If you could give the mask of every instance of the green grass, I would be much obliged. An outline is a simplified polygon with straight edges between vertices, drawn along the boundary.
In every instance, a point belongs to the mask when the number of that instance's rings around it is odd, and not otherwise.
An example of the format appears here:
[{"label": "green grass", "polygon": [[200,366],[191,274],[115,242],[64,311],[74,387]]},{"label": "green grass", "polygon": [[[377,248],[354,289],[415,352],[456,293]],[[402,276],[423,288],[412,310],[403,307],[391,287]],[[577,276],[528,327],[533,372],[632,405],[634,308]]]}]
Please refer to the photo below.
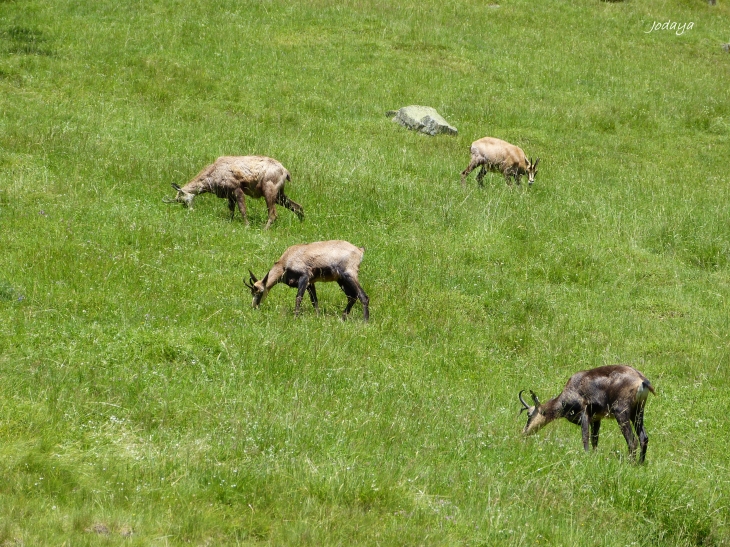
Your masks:
[{"label": "green grass", "polygon": [[[730,138],[730,57],[720,46],[728,40],[729,7],[681,0],[621,3],[505,0],[498,8],[468,0],[401,2],[258,2],[157,0],[148,2],[0,0],[0,477],[0,545],[725,545],[730,544],[727,407],[730,402],[730,186],[726,168]],[[579,429],[563,420],[524,440],[517,392],[528,387],[547,400],[578,370],[614,363],[630,363],[648,376],[658,391],[646,408],[650,441],[646,466],[630,466],[618,426],[606,423],[597,453],[583,454]],[[346,324],[338,320],[346,300],[335,284],[319,285],[320,317],[308,306],[294,319],[294,291],[278,285],[256,311],[242,282],[249,268],[261,276],[290,244],[340,238],[366,247],[360,279],[371,300],[371,322],[364,325],[359,303]],[[248,200],[250,228],[229,219],[224,200],[201,196],[193,211],[161,203],[173,190],[223,154],[262,154],[278,158],[293,174],[286,193],[306,209],[305,223],[283,208],[269,232],[264,201]],[[479,189],[472,174],[465,190],[458,183],[472,141],[486,135],[507,139],[542,161],[534,188],[508,188],[496,173]],[[409,104],[432,105],[460,130],[458,137],[424,137],[390,122],[384,112]],[[684,35],[647,29],[666,20],[695,23]]]}]

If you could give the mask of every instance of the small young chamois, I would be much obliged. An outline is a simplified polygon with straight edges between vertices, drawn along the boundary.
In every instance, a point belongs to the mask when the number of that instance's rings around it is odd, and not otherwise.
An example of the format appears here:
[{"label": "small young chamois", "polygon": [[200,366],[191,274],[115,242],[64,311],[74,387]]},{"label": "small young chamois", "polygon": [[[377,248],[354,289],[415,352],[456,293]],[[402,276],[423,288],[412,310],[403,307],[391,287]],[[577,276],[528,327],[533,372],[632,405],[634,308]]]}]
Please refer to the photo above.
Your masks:
[{"label": "small young chamois", "polygon": [[335,240],[296,245],[289,247],[261,281],[249,269],[250,277],[249,284],[244,280],[244,285],[250,289],[253,296],[253,307],[257,308],[273,286],[281,282],[285,283],[289,286],[298,288],[295,307],[295,315],[299,314],[300,306],[305,290],[309,293],[311,301],[316,311],[319,312],[318,302],[314,283],[318,281],[336,281],[347,296],[347,305],[343,313],[342,320],[346,319],[355,302],[359,299],[363,305],[363,317],[366,322],[369,318],[369,299],[358,281],[359,268],[364,252],[364,248],[359,248],[346,241]]},{"label": "small young chamois", "polygon": [[228,205],[233,221],[236,204],[246,224],[249,224],[246,211],[245,195],[255,198],[264,197],[268,208],[268,221],[264,229],[269,228],[277,216],[275,204],[277,203],[291,210],[302,220],[304,216],[303,208],[285,195],[284,190],[285,183],[291,180],[290,173],[281,163],[272,158],[261,156],[224,156],[218,158],[214,163],[206,167],[194,178],[181,188],[175,184],[171,184],[177,192],[175,199],[163,199],[168,203],[180,202],[192,209],[193,200],[197,195],[209,192],[228,200]]},{"label": "small young chamois", "polygon": [[511,177],[514,177],[516,184],[519,185],[521,176],[527,174],[529,185],[533,185],[537,171],[538,158],[533,162],[527,158],[522,149],[505,141],[495,138],[485,137],[472,143],[471,148],[471,160],[469,165],[461,174],[461,182],[464,187],[466,178],[474,168],[481,167],[476,179],[479,185],[483,185],[483,178],[487,171],[500,172],[504,175],[507,185],[511,184]]},{"label": "small young chamois", "polygon": [[560,395],[541,405],[534,391],[530,391],[535,406],[527,405],[522,396],[524,390],[519,393],[519,399],[523,407],[520,412],[527,410],[528,420],[523,432],[525,436],[533,434],[552,421],[564,417],[574,424],[581,425],[584,450],[589,451],[589,438],[593,449],[597,447],[599,436],[600,420],[609,417],[615,417],[626,440],[631,459],[635,459],[637,441],[631,426],[632,422],[638,436],[641,448],[639,462],[643,464],[648,444],[648,436],[644,427],[644,409],[649,392],[655,393],[654,388],[645,376],[631,367],[620,365],[611,365],[578,372],[571,377]]}]

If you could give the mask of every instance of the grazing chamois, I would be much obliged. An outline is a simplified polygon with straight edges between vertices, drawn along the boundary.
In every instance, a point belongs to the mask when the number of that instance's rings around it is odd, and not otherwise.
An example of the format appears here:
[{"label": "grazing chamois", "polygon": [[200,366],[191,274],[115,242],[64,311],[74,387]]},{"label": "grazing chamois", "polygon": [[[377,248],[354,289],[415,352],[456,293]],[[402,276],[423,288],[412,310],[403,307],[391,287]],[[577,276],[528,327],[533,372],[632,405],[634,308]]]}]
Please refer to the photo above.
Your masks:
[{"label": "grazing chamois", "polygon": [[482,180],[487,171],[500,172],[504,175],[507,185],[511,184],[511,177],[514,177],[516,184],[519,185],[521,176],[527,174],[529,185],[533,185],[537,171],[538,158],[533,162],[527,158],[522,149],[505,141],[490,137],[485,137],[472,143],[471,148],[471,160],[469,165],[461,174],[461,182],[464,187],[466,178],[474,168],[481,167],[476,179],[479,185],[483,185]]},{"label": "grazing chamois", "polygon": [[631,459],[635,459],[637,440],[632,429],[632,422],[638,436],[641,448],[639,462],[643,464],[648,444],[648,436],[644,427],[644,409],[649,392],[655,393],[654,389],[647,378],[632,367],[620,365],[611,365],[578,372],[571,377],[560,395],[541,405],[534,391],[530,391],[535,406],[528,405],[523,399],[521,390],[518,396],[523,407],[520,412],[527,410],[528,420],[523,432],[525,436],[533,434],[552,421],[564,417],[574,424],[581,425],[584,450],[589,451],[589,438],[593,449],[597,447],[599,436],[600,420],[609,417],[615,417],[626,440]]},{"label": "grazing chamois", "polygon": [[163,199],[168,203],[180,202],[192,209],[193,200],[197,195],[210,192],[221,198],[228,199],[228,205],[233,221],[236,204],[246,224],[249,225],[246,210],[245,195],[255,198],[264,197],[268,208],[268,221],[264,229],[269,228],[277,216],[275,204],[277,203],[291,210],[302,220],[304,216],[303,208],[285,195],[284,190],[285,183],[291,180],[290,174],[286,168],[275,159],[263,156],[224,156],[218,158],[214,163],[206,167],[194,178],[182,187],[172,184],[177,193],[175,199]]},{"label": "grazing chamois", "polygon": [[253,296],[253,307],[257,308],[273,286],[281,282],[285,283],[289,286],[298,288],[295,307],[295,315],[299,314],[300,306],[305,290],[309,293],[311,301],[316,311],[319,312],[318,302],[314,283],[318,281],[336,281],[347,296],[347,305],[343,313],[342,320],[346,319],[355,302],[359,299],[363,305],[363,317],[366,322],[369,318],[369,299],[358,281],[359,268],[365,249],[357,247],[346,241],[335,240],[296,245],[289,247],[261,281],[249,270],[250,275],[249,284],[244,280],[244,285],[250,289]]}]

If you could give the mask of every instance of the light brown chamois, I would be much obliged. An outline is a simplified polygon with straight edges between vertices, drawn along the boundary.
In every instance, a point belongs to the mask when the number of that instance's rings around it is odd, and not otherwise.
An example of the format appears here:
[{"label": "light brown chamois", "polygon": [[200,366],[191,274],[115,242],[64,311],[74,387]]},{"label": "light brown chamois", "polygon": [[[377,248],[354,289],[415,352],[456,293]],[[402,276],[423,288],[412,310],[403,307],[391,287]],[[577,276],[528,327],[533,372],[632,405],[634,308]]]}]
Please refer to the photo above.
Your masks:
[{"label": "light brown chamois", "polygon": [[527,174],[529,186],[533,184],[537,173],[538,158],[533,162],[527,158],[522,149],[505,141],[490,137],[485,137],[472,143],[471,148],[471,160],[469,165],[461,174],[461,182],[464,187],[466,178],[474,168],[481,167],[476,179],[479,185],[483,185],[482,180],[487,171],[500,172],[504,175],[507,185],[511,184],[511,177],[514,177],[516,184],[519,185],[521,176]]},{"label": "light brown chamois", "polygon": [[359,299],[363,305],[363,317],[366,322],[369,318],[369,299],[358,281],[359,268],[365,249],[357,247],[346,241],[335,240],[296,245],[289,247],[261,281],[249,269],[250,277],[249,283],[243,282],[250,289],[253,296],[253,307],[257,308],[273,286],[281,282],[285,283],[289,286],[298,288],[295,307],[295,315],[299,314],[300,306],[305,290],[309,293],[311,301],[316,311],[319,312],[318,302],[314,283],[320,281],[326,282],[336,281],[347,296],[347,305],[343,313],[342,320],[346,319],[355,302]]},{"label": "light brown chamois", "polygon": [[214,163],[206,167],[194,178],[183,187],[172,184],[177,193],[176,198],[162,200],[168,203],[180,202],[192,209],[193,200],[197,195],[209,192],[228,200],[228,205],[233,221],[236,204],[246,224],[249,224],[246,211],[245,195],[255,198],[264,197],[268,208],[268,221],[264,229],[269,228],[277,216],[275,204],[279,204],[291,210],[302,220],[304,216],[303,208],[285,195],[284,190],[285,183],[291,180],[289,171],[277,160],[263,156],[224,156],[218,158]]},{"label": "light brown chamois", "polygon": [[648,436],[644,427],[644,409],[649,392],[655,393],[654,388],[645,376],[631,367],[620,365],[611,365],[578,372],[571,377],[560,395],[541,405],[534,391],[530,391],[535,406],[527,405],[522,396],[524,390],[519,392],[519,399],[528,415],[528,421],[522,433],[527,436],[533,434],[552,421],[564,417],[574,424],[581,425],[584,450],[589,451],[589,438],[593,449],[597,448],[601,419],[611,417],[616,419],[628,445],[630,458],[634,459],[637,447],[637,440],[632,429],[631,423],[638,434],[641,448],[639,462],[643,464],[648,444]]}]

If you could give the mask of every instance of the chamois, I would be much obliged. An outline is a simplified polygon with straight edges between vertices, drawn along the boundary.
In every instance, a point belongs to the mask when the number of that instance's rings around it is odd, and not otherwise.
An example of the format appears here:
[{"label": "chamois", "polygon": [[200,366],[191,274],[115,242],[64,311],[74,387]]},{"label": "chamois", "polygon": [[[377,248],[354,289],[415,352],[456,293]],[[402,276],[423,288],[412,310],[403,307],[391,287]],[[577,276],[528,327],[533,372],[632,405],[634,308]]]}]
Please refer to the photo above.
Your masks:
[{"label": "chamois", "polygon": [[461,182],[464,187],[466,178],[474,168],[481,167],[476,179],[479,185],[483,186],[482,180],[487,171],[498,171],[503,174],[508,185],[512,184],[510,177],[514,177],[516,184],[519,185],[521,176],[527,174],[529,186],[533,184],[537,173],[538,158],[533,162],[527,158],[522,149],[505,141],[490,137],[485,137],[472,143],[471,148],[471,160],[469,165],[461,174]]},{"label": "chamois", "polygon": [[302,220],[304,216],[303,208],[285,195],[284,190],[285,183],[291,180],[290,174],[286,168],[275,159],[263,156],[224,156],[219,158],[212,164],[207,166],[194,178],[182,187],[172,184],[177,193],[175,199],[163,199],[168,203],[182,202],[191,209],[195,197],[200,194],[210,192],[221,198],[227,198],[232,221],[234,219],[236,203],[245,222],[249,226],[246,210],[245,195],[255,198],[264,197],[268,208],[268,221],[265,226],[267,230],[277,217],[275,204],[277,203],[291,210]]},{"label": "chamois", "polygon": [[318,281],[336,281],[347,296],[347,304],[341,319],[346,319],[355,302],[359,299],[363,305],[363,317],[366,322],[369,318],[369,299],[358,281],[359,268],[364,252],[364,248],[359,248],[346,241],[335,240],[296,245],[289,247],[261,281],[250,271],[249,284],[244,280],[244,285],[250,289],[253,297],[253,307],[257,308],[273,286],[281,282],[285,283],[289,286],[298,288],[295,307],[295,316],[299,314],[300,306],[305,290],[309,293],[312,304],[317,312],[319,312],[318,302],[314,283]]},{"label": "chamois", "polygon": [[597,447],[599,436],[600,420],[607,417],[615,417],[626,440],[631,460],[635,459],[637,441],[631,426],[632,422],[638,435],[641,448],[639,462],[643,464],[648,444],[648,436],[644,427],[644,409],[649,392],[655,393],[654,389],[647,378],[632,367],[620,365],[611,365],[578,372],[571,377],[560,395],[541,405],[534,391],[530,391],[535,406],[529,406],[523,399],[521,390],[518,396],[523,407],[520,412],[527,410],[528,420],[522,432],[526,436],[533,434],[552,421],[564,417],[574,424],[581,425],[584,450],[589,451],[589,438],[593,449]]}]

